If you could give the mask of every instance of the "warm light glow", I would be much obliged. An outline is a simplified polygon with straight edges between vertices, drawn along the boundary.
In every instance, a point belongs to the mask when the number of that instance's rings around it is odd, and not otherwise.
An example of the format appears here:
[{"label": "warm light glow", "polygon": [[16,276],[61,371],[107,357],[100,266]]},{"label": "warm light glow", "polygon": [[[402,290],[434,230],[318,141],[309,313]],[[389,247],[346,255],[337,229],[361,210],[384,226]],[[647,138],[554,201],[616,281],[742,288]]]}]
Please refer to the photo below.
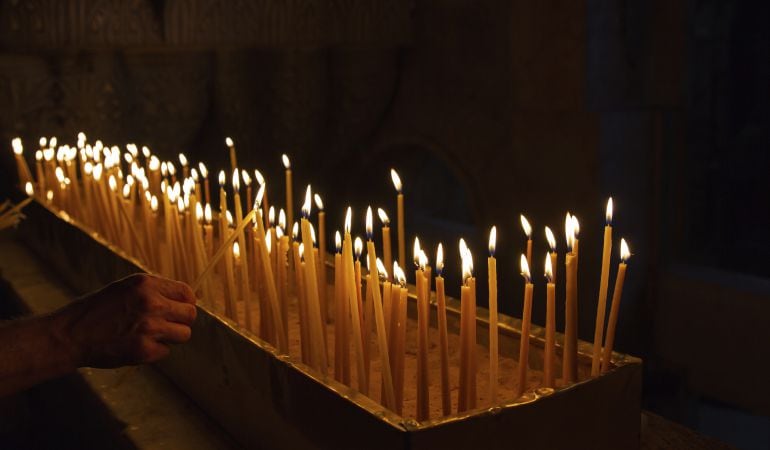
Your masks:
[{"label": "warm light glow", "polygon": [[268,212],[268,226],[272,228],[275,224],[275,211],[274,206],[270,206]]},{"label": "warm light glow", "polygon": [[276,235],[277,239],[281,239],[284,235],[284,231],[282,227],[281,226],[277,226],[279,227],[276,227]]},{"label": "warm light glow", "polygon": [[394,261],[394,276],[402,288],[406,287],[406,279],[404,271],[399,266],[397,261]]},{"label": "warm light glow", "polygon": [[416,267],[420,266],[419,265],[419,261],[421,250],[420,242],[418,237],[415,237],[413,247],[413,261]]},{"label": "warm light glow", "polygon": [[151,194],[149,191],[145,191],[144,194],[145,199],[147,203],[151,202],[152,195]]},{"label": "warm light glow", "polygon": [[178,197],[177,200],[177,207],[179,214],[184,213],[185,207],[184,199],[182,197]]},{"label": "warm light glow", "polygon": [[565,218],[565,237],[568,250],[572,251],[571,250],[574,243],[574,236],[573,223],[571,214],[568,211]]},{"label": "warm light glow", "polygon": [[470,261],[468,257],[468,253],[466,251],[465,253],[461,252],[462,280],[463,284],[467,283],[467,279],[472,276],[471,265]]},{"label": "warm light glow", "polygon": [[530,224],[526,217],[522,214],[521,213],[520,218],[522,228],[524,232],[528,239],[532,238],[531,237],[532,229]]},{"label": "warm light glow", "polygon": [[28,196],[33,196],[34,194],[34,190],[33,186],[31,182],[26,182],[25,187],[25,191]]},{"label": "warm light glow", "polygon": [[262,184],[259,189],[255,198],[255,203],[254,201],[255,209],[257,209],[260,207],[264,197],[266,186],[266,184]]},{"label": "warm light glow", "polygon": [[220,170],[218,174],[218,180],[220,187],[224,187],[224,186],[226,182],[226,175],[224,170]]},{"label": "warm light glow", "polygon": [[469,250],[466,243],[462,237],[459,241],[459,245],[460,257],[465,259],[467,252],[468,254]]},{"label": "warm light glow", "polygon": [[226,137],[225,140],[226,145],[228,148],[232,148],[234,146],[234,142],[233,141],[230,137]]},{"label": "warm light glow", "polygon": [[188,162],[187,158],[183,153],[179,153],[178,158],[180,163],[182,167],[186,167],[188,164]]},{"label": "warm light glow", "polygon": [[496,226],[493,226],[490,231],[489,235],[489,239],[488,246],[490,256],[494,257],[495,256],[496,244]]},{"label": "warm light glow", "polygon": [[54,195],[52,190],[48,190],[46,194],[46,197],[49,202],[52,201]]},{"label": "warm light glow", "polygon": [[399,194],[402,193],[402,183],[400,178],[398,174],[395,170],[396,169],[391,169],[391,176],[393,184],[396,190]]},{"label": "warm light glow", "polygon": [[[39,138],[39,147],[42,148],[46,147],[47,143],[47,139],[46,137],[43,137]],[[19,139],[21,138],[17,138],[15,139]]]},{"label": "warm light glow", "polygon": [[[117,183],[116,179],[114,175],[110,175],[108,179],[108,185],[110,189],[114,192],[117,190]],[[57,167],[56,174],[57,178],[59,178],[59,171],[60,167]],[[62,175],[62,180],[63,178],[63,173]]]},{"label": "warm light glow", "polygon": [[[577,239],[579,235],[580,229],[579,221],[575,215],[571,216],[573,235],[573,239]],[[574,240],[573,243],[574,245]]]},{"label": "warm light glow", "polygon": [[42,161],[43,157],[43,153],[41,150],[37,150],[35,153],[35,158],[37,162]]},{"label": "warm light glow", "polygon": [[291,168],[291,166],[289,158],[286,154],[282,154],[282,162],[286,170],[292,169]]},{"label": "warm light glow", "polygon": [[207,203],[204,209],[204,215],[205,221],[207,225],[210,225],[212,221],[212,212],[211,205]]},{"label": "warm light glow", "polygon": [[278,223],[280,228],[286,229],[286,221],[287,223],[286,215],[284,209],[280,209],[278,217]]},{"label": "warm light glow", "polygon": [[385,227],[389,227],[389,218],[386,213],[382,208],[378,208],[377,212],[380,219],[382,223]]},{"label": "warm light glow", "polygon": [[237,168],[235,168],[232,175],[232,183],[233,189],[236,193],[239,191],[240,185],[240,179],[239,172]]},{"label": "warm light glow", "polygon": [[203,208],[200,203],[196,203],[195,206],[195,211],[196,219],[199,223],[200,222],[202,221],[204,217],[204,213]]},{"label": "warm light glow", "polygon": [[381,258],[376,258],[376,266],[378,274],[379,279],[383,280],[388,278],[388,273],[384,265],[384,263],[379,259]]},{"label": "warm light glow", "polygon": [[342,239],[339,230],[335,231],[335,245],[336,253],[341,253],[342,251]]},{"label": "warm light glow", "polygon": [[620,248],[620,252],[621,260],[625,263],[631,255],[629,248],[624,238],[622,238],[621,241]]},{"label": "warm light glow", "polygon": [[322,199],[318,193],[315,193],[314,196],[314,200],[316,205],[320,212],[324,210],[324,205]]},{"label": "warm light glow", "polygon": [[[146,146],[142,146],[142,153],[145,159],[150,157],[151,156],[151,152],[149,148]],[[85,142],[85,137],[84,140]]]},{"label": "warm light glow", "polygon": [[272,235],[271,233],[267,233],[265,237],[265,242],[268,252],[271,253],[272,247]]},{"label": "warm light glow", "polygon": [[421,270],[425,270],[428,264],[428,258],[425,252],[421,249],[419,254],[418,257],[418,263]]},{"label": "warm light glow", "polygon": [[[55,176],[60,183],[62,183],[64,179],[64,174],[63,169],[59,166],[57,166],[55,170]],[[114,191],[115,189],[110,184],[111,189]],[[111,176],[111,177],[115,178],[112,176]]]},{"label": "warm light glow", "polygon": [[197,169],[196,168],[192,168],[190,171],[191,178],[192,178],[195,183],[199,182],[199,178]]},{"label": "warm light glow", "polygon": [[17,137],[12,140],[12,144],[13,150],[16,155],[22,155],[23,151],[23,147],[21,139]]},{"label": "warm light glow", "polygon": [[522,254],[520,258],[520,266],[522,277],[523,275],[527,283],[531,283],[531,276],[529,267],[526,256],[525,254]]},{"label": "warm light glow", "polygon": [[551,259],[550,255],[546,252],[545,265],[545,274],[548,283],[553,283],[553,275]]},{"label": "warm light glow", "polygon": [[354,241],[354,248],[355,256],[356,260],[360,259],[363,249],[363,243],[360,237],[356,237]]},{"label": "warm light glow", "polygon": [[208,176],[208,170],[204,163],[203,162],[199,162],[198,167],[201,175],[205,180]]},{"label": "warm light glow", "polygon": [[161,162],[160,167],[162,176],[165,177],[168,175],[168,164],[165,162]]},{"label": "warm light glow", "polygon": [[607,225],[611,225],[613,216],[613,202],[612,197],[610,197],[607,202],[606,211],[606,223]]},{"label": "warm light glow", "polygon": [[260,186],[265,184],[265,179],[264,177],[259,170],[255,169],[254,172],[255,179],[256,181]]},{"label": "warm light glow", "polygon": [[234,225],[233,217],[230,211],[226,209],[225,214],[226,220],[229,227],[233,227]]},{"label": "warm light glow", "polygon": [[233,255],[236,259],[239,259],[240,257],[240,248],[238,242],[236,242],[238,241],[234,242],[232,247]]},{"label": "warm light glow", "polygon": [[151,171],[156,171],[160,168],[161,164],[160,160],[154,155],[152,155],[150,159],[149,167]]},{"label": "warm light glow", "polygon": [[367,209],[365,219],[367,240],[371,241],[373,237],[373,215],[371,206],[370,205]]},{"label": "warm light glow", "polygon": [[444,244],[440,243],[438,245],[436,259],[436,267],[437,275],[440,276],[443,274],[444,264],[444,258],[443,245]]},{"label": "warm light glow", "polygon": [[344,224],[344,231],[346,234],[350,234],[351,230],[352,214],[352,208],[349,206],[347,209]]},{"label": "warm light glow", "polygon": [[244,182],[244,183],[247,187],[251,185],[251,182],[252,180],[250,176],[246,170],[242,170],[241,172],[241,176]]},{"label": "warm light glow", "polygon": [[312,223],[309,223],[309,227],[311,236],[311,240],[314,246],[317,242],[316,239],[316,235],[314,227]]},{"label": "warm light glow", "polygon": [[93,177],[95,181],[100,181],[103,169],[102,165],[103,164],[99,163],[93,167]]},{"label": "warm light glow", "polygon": [[168,163],[167,161],[167,166],[168,174],[173,177],[176,173],[176,171],[175,167],[173,163],[169,161]]},{"label": "warm light glow", "polygon": [[292,228],[292,238],[293,240],[297,240],[299,236],[299,226],[298,222],[295,221]]},{"label": "warm light glow", "polygon": [[122,190],[122,194],[124,199],[128,199],[130,195],[131,189],[131,185],[127,183],[128,184],[124,184]]},{"label": "warm light glow", "polygon": [[55,151],[51,148],[48,148],[43,150],[43,155],[45,160],[50,162],[51,161],[52,161],[55,155]]},{"label": "warm light glow", "polygon": [[153,195],[150,202],[151,208],[153,212],[157,212],[159,207],[157,196]]},{"label": "warm light glow", "polygon": [[301,209],[304,218],[309,218],[310,216],[312,204],[312,193],[311,186],[312,185],[308,184],[305,195],[305,199]]},{"label": "warm light glow", "polygon": [[552,253],[556,251],[556,242],[555,237],[551,229],[547,226],[545,228],[545,233],[548,244]]}]

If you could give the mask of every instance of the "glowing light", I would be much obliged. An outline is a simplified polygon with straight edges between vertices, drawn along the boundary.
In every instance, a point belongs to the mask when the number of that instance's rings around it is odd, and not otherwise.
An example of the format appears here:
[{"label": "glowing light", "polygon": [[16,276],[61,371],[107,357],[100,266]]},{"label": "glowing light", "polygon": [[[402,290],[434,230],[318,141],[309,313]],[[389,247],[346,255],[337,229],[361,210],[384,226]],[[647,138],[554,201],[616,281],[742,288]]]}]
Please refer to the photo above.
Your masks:
[{"label": "glowing light", "polygon": [[233,141],[230,137],[226,137],[225,139],[225,143],[228,148],[232,148],[234,146],[234,142]]},{"label": "glowing light", "polygon": [[342,239],[339,230],[335,231],[335,245],[336,253],[341,253],[342,251]]},{"label": "glowing light", "polygon": [[196,221],[200,222],[202,221],[204,217],[204,213],[203,208],[200,203],[196,203],[195,208]]},{"label": "glowing light", "polygon": [[425,252],[421,249],[419,254],[418,257],[418,263],[421,270],[425,270],[425,269],[428,264],[428,258]]},{"label": "glowing light", "polygon": [[398,174],[395,170],[396,169],[391,169],[390,174],[391,172],[391,178],[394,186],[396,190],[399,194],[402,193],[402,183],[400,178]]},{"label": "glowing light", "polygon": [[259,185],[264,185],[265,183],[265,179],[264,177],[259,170],[255,169],[254,172],[255,179]]},{"label": "glowing light", "polygon": [[[39,147],[42,148],[46,147],[47,143],[47,138],[45,137],[40,137],[39,140]],[[15,139],[19,139],[21,138],[17,138]]]},{"label": "glowing light", "polygon": [[359,260],[363,250],[363,242],[360,237],[356,237],[354,241],[354,248],[355,256],[356,260]]},{"label": "glowing light", "polygon": [[529,222],[523,214],[521,214],[520,217],[521,224],[524,232],[528,239],[530,239],[531,235],[532,229]]},{"label": "glowing light", "polygon": [[397,280],[399,284],[402,288],[406,287],[406,279],[404,271],[400,268],[397,261],[394,261],[394,276]]},{"label": "glowing light", "polygon": [[371,241],[373,237],[373,218],[372,209],[370,205],[367,209],[365,218],[366,230],[367,240]]},{"label": "glowing light", "polygon": [[192,168],[190,171],[191,178],[192,178],[195,183],[199,182],[199,177],[198,172],[196,168]]},{"label": "glowing light", "polygon": [[575,239],[579,237],[580,227],[579,222],[576,216],[572,215],[571,217],[573,233]]},{"label": "glowing light", "polygon": [[233,227],[234,226],[233,217],[230,211],[226,209],[225,214],[227,223],[229,227]]},{"label": "glowing light", "polygon": [[291,168],[291,166],[289,158],[286,154],[282,154],[282,162],[286,170],[292,169]]},{"label": "glowing light", "polygon": [[184,213],[185,209],[185,203],[183,198],[182,197],[178,197],[177,200],[177,207],[179,214]]},{"label": "glowing light", "polygon": [[316,205],[320,212],[324,210],[324,205],[322,199],[318,193],[315,193],[314,196],[314,200]]},{"label": "glowing light", "polygon": [[496,230],[496,226],[493,226],[490,231],[489,235],[488,248],[490,256],[494,257],[496,248],[496,237],[497,233]]},{"label": "glowing light", "polygon": [[565,237],[567,246],[570,252],[574,243],[574,227],[571,214],[568,211],[565,218]]},{"label": "glowing light", "polygon": [[345,219],[344,224],[344,231],[346,234],[350,234],[351,230],[352,216],[352,208],[349,206],[346,211]]},{"label": "glowing light", "polygon": [[377,212],[379,217],[381,221],[385,227],[389,226],[389,218],[385,211],[381,208],[378,208]]},{"label": "glowing light", "polygon": [[173,177],[176,173],[176,171],[175,167],[173,163],[169,161],[168,163],[167,161],[167,166],[168,174]]},{"label": "glowing light", "polygon": [[612,223],[613,213],[613,202],[612,197],[610,197],[607,202],[606,211],[606,224],[609,225]]},{"label": "glowing light", "polygon": [[[114,192],[116,191],[117,187],[117,183],[116,179],[114,175],[110,175],[108,179],[108,184],[110,189]],[[57,178],[59,178],[59,174],[57,169]],[[58,170],[61,167],[57,167]]]},{"label": "glowing light", "polygon": [[262,184],[259,189],[255,198],[254,207],[256,210],[260,207],[264,197],[266,186],[266,184]]},{"label": "glowing light", "polygon": [[415,237],[413,247],[413,261],[415,265],[415,266],[419,266],[420,253],[422,252],[420,244],[419,239],[418,237]]},{"label": "glowing light", "polygon": [[182,153],[179,153],[178,158],[180,163],[182,167],[187,167],[188,163],[187,157]]},{"label": "glowing light", "polygon": [[[530,271],[526,256],[525,254],[522,254],[520,258],[520,263],[521,273],[524,277],[527,283],[531,283],[531,278]],[[550,257],[546,259],[550,259]]]},{"label": "glowing light", "polygon": [[202,177],[205,179],[208,177],[208,170],[207,168],[203,162],[200,162],[198,165],[199,170]]},{"label": "glowing light", "polygon": [[246,170],[242,170],[241,172],[241,176],[244,182],[244,183],[247,187],[251,185],[251,182],[252,180],[250,176]]},{"label": "glowing light", "polygon": [[34,194],[34,190],[33,186],[31,182],[26,182],[25,187],[25,191],[28,196],[33,196]]},{"label": "glowing light", "polygon": [[131,185],[127,183],[128,184],[124,184],[122,190],[122,194],[124,199],[128,199],[130,195],[131,191]]},{"label": "glowing light", "polygon": [[265,242],[268,252],[271,253],[272,247],[272,234],[270,233],[268,233],[265,238]]},{"label": "glowing light", "polygon": [[301,209],[304,218],[309,218],[311,212],[312,200],[312,196],[311,185],[308,184],[305,195],[305,199]]},{"label": "glowing light", "polygon": [[293,240],[297,240],[299,236],[299,226],[298,222],[295,221],[292,228],[292,236]]},{"label": "glowing light", "polygon": [[268,226],[272,228],[275,224],[275,211],[274,206],[270,206],[268,214]]},{"label": "glowing light", "polygon": [[549,283],[553,283],[553,273],[551,259],[550,255],[546,252],[545,265],[545,277],[547,278],[547,282]]},{"label": "glowing light", "polygon": [[625,263],[631,255],[629,248],[624,238],[621,239],[620,250],[620,254],[621,260]]},{"label": "glowing light", "polygon": [[13,150],[16,155],[22,155],[23,151],[23,147],[21,139],[17,137],[12,140],[12,144]]},{"label": "glowing light", "polygon": [[280,209],[278,217],[278,223],[280,228],[286,229],[286,221],[287,223],[286,215],[284,209]]},{"label": "glowing light", "polygon": [[387,279],[388,275],[388,273],[385,267],[383,262],[378,257],[376,260],[376,266],[378,273],[378,277],[382,280]]},{"label": "glowing light", "polygon": [[220,170],[220,172],[218,174],[218,180],[220,187],[224,187],[224,186],[226,182],[226,175],[224,171],[225,170]]},{"label": "glowing light", "polygon": [[437,275],[440,276],[443,274],[444,264],[444,258],[443,245],[444,244],[440,243],[438,245],[436,257],[436,267]]},{"label": "glowing light", "polygon": [[545,228],[545,233],[548,244],[552,253],[556,251],[556,242],[555,237],[551,229],[547,226]]},{"label": "glowing light", "polygon": [[232,175],[232,185],[235,192],[238,192],[240,187],[240,178],[239,173],[237,168],[235,168]]},{"label": "glowing light", "polygon": [[151,171],[156,171],[161,167],[161,163],[159,159],[154,155],[152,155],[150,159],[149,167]]},{"label": "glowing light", "polygon": [[298,247],[299,253],[301,260],[304,260],[304,251],[305,253],[304,244],[302,243],[300,243]]},{"label": "glowing light", "polygon": [[206,223],[206,224],[210,225],[212,221],[212,212],[211,205],[207,203],[204,209],[204,216]]},{"label": "glowing light", "polygon": [[234,242],[232,247],[233,255],[236,259],[240,258],[240,248],[238,242]]}]

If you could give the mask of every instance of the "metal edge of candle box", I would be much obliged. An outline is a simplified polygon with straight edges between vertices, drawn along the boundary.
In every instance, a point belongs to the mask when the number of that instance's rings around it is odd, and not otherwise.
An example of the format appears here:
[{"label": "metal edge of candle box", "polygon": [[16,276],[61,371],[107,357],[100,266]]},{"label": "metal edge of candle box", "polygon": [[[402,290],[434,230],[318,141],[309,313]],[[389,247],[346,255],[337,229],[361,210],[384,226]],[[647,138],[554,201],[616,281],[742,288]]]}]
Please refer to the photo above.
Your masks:
[{"label": "metal edge of candle box", "polygon": [[[248,447],[281,448],[360,448],[365,441],[367,448],[503,448],[586,448],[597,449],[638,448],[641,392],[641,359],[613,352],[613,369],[599,377],[554,390],[539,389],[516,401],[420,423],[397,416],[374,401],[288,357],[279,355],[271,345],[248,333],[241,332],[232,321],[200,306],[190,343],[174,348],[170,358],[156,365],[239,442]],[[84,293],[96,289],[117,278],[144,270],[139,262],[80,225],[66,214],[34,201],[24,212],[29,218],[19,229],[20,236],[77,292]],[[511,355],[518,350],[519,319],[500,315],[500,352]],[[542,362],[535,357],[544,345],[544,328],[532,324],[530,364],[538,369]],[[579,341],[579,366],[584,379],[590,368],[592,344]],[[486,346],[488,338],[488,310],[478,307],[478,342]],[[448,326],[455,332],[459,323],[459,301],[448,298]],[[413,318],[416,312],[414,295],[410,292],[409,313]],[[561,353],[562,334],[557,333],[557,355]],[[433,304],[431,322],[435,323],[436,308]]]}]

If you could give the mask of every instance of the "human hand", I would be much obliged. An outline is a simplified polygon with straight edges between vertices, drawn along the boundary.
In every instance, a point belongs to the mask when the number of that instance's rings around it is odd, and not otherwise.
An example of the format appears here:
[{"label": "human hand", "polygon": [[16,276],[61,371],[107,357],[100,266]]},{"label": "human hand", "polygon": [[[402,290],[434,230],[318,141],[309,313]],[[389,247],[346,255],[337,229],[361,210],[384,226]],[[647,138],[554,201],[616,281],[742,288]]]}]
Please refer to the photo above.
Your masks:
[{"label": "human hand", "polygon": [[136,274],[114,282],[100,290],[72,303],[55,314],[53,322],[55,335],[64,342],[64,348],[71,349],[71,356],[76,366],[85,366],[106,368],[153,362],[162,359],[170,353],[169,344],[185,343],[191,336],[191,325],[196,316],[195,295],[187,284],[147,274]]}]

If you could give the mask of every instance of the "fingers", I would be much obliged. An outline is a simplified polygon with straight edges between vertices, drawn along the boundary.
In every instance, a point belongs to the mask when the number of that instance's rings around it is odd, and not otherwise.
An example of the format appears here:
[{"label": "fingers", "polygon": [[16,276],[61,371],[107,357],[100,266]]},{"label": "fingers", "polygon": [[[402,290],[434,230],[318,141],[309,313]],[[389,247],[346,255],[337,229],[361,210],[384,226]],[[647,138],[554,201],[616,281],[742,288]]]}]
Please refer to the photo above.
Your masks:
[{"label": "fingers", "polygon": [[149,285],[162,295],[170,299],[182,302],[194,304],[196,303],[196,299],[194,293],[190,287],[185,283],[164,278],[155,276],[147,276],[147,281]]},{"label": "fingers", "polygon": [[158,361],[167,357],[170,353],[170,348],[166,344],[157,341],[148,337],[144,337],[141,341],[136,362],[141,363],[150,363]]},{"label": "fingers", "polygon": [[165,322],[158,334],[158,340],[165,343],[169,343],[180,344],[188,341],[191,336],[191,328],[188,326],[173,322]]},{"label": "fingers", "polygon": [[191,325],[195,319],[197,312],[196,308],[193,304],[171,301],[162,297],[160,301],[161,308],[160,315],[167,320],[171,322],[174,322],[186,325]]}]

